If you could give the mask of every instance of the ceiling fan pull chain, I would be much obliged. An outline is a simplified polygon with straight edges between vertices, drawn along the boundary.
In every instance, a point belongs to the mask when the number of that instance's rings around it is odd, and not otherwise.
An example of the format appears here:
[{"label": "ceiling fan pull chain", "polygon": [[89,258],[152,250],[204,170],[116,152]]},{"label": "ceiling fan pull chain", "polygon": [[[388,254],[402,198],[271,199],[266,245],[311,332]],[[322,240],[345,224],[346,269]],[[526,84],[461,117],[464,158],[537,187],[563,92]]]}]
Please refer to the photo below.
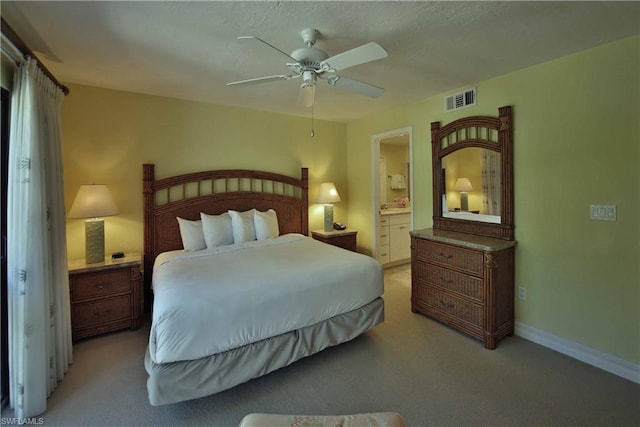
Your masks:
[{"label": "ceiling fan pull chain", "polygon": [[315,136],[314,127],[314,107],[312,104],[311,109],[311,137],[313,137]]}]

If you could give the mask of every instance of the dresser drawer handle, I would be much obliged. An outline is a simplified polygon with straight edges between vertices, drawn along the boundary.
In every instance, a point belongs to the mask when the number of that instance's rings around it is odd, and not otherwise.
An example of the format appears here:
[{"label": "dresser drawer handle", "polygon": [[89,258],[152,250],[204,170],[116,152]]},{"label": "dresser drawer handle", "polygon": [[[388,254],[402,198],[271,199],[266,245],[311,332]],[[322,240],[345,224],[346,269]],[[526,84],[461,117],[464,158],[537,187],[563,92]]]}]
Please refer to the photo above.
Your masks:
[{"label": "dresser drawer handle", "polygon": [[385,234],[379,236],[382,238],[387,237],[387,235]]},{"label": "dresser drawer handle", "polygon": [[442,305],[443,305],[447,308],[453,308],[454,306],[454,304],[452,303],[448,303],[442,300],[440,301]]},{"label": "dresser drawer handle", "polygon": [[442,283],[449,284],[453,283],[453,280],[451,279],[445,279],[444,277],[440,277],[441,284]]},{"label": "dresser drawer handle", "polygon": [[453,255],[451,254],[444,254],[441,252],[438,254],[443,258],[448,260],[449,259],[453,258]]},{"label": "dresser drawer handle", "polygon": [[104,289],[105,287],[105,285],[96,285],[96,288],[99,289]]}]

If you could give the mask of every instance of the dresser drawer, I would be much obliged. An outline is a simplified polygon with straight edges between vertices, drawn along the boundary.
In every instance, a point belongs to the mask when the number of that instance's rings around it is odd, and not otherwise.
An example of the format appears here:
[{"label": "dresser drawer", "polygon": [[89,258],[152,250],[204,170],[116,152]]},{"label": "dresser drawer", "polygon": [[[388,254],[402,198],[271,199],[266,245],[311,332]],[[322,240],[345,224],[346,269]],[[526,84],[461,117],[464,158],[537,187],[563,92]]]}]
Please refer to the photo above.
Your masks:
[{"label": "dresser drawer", "polygon": [[115,297],[102,299],[98,301],[74,305],[72,309],[72,323],[84,327],[125,319],[131,319],[132,306],[130,293]]},{"label": "dresser drawer", "polygon": [[476,301],[481,304],[483,300],[483,280],[480,278],[460,273],[437,266],[433,264],[429,264],[422,261],[415,261],[413,268],[415,269],[414,274],[416,279],[453,291],[468,297]]},{"label": "dresser drawer", "polygon": [[483,307],[470,301],[430,286],[418,283],[415,287],[417,299],[421,303],[431,307],[438,312],[445,314],[447,316],[456,318],[462,320],[478,327],[483,327],[483,318],[484,312]]},{"label": "dresser drawer", "polygon": [[414,255],[417,260],[434,262],[449,266],[455,267],[481,277],[484,272],[483,261],[484,257],[482,252],[434,242],[422,239],[415,239],[414,246]]},{"label": "dresser drawer", "polygon": [[117,269],[114,270],[74,275],[71,280],[72,294],[72,302],[74,302],[123,292],[127,292],[131,290],[131,269]]}]

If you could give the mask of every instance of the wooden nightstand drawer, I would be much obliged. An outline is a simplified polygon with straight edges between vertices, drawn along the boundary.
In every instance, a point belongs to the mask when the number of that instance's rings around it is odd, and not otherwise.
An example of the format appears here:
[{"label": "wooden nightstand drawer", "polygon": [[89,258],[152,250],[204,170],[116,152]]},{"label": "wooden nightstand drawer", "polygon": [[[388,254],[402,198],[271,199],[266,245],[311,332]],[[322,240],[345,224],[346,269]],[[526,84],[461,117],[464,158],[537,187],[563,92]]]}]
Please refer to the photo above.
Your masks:
[{"label": "wooden nightstand drawer", "polygon": [[335,230],[327,232],[320,230],[311,231],[313,239],[335,246],[355,252],[357,248],[357,231],[346,229],[348,230]]},{"label": "wooden nightstand drawer", "polygon": [[94,273],[81,274],[73,277],[72,291],[72,302],[80,301],[93,298],[125,292],[131,291],[131,274],[129,269],[119,269],[117,270],[105,271]]},{"label": "wooden nightstand drawer", "polygon": [[107,259],[102,263],[87,264],[82,261],[76,261],[69,264],[69,281],[71,305],[71,319],[73,340],[84,338],[125,328],[136,329],[140,327],[140,310],[142,305],[141,294],[141,276],[140,267],[142,258],[138,255],[131,254],[123,258],[115,260]]},{"label": "wooden nightstand drawer", "polygon": [[72,314],[74,321],[86,327],[118,320],[127,319],[131,317],[131,294],[127,294],[107,299],[102,299],[95,302],[74,305]]}]

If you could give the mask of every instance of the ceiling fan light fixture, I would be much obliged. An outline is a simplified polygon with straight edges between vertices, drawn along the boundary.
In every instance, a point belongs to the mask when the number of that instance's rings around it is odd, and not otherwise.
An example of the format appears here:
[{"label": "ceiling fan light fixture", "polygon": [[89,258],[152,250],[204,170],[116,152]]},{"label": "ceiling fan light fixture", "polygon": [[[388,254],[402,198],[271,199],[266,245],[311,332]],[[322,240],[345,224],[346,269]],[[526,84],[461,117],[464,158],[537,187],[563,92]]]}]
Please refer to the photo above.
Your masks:
[{"label": "ceiling fan light fixture", "polygon": [[314,103],[315,91],[315,84],[306,82],[303,82],[300,87],[299,96],[299,103],[305,107],[313,107]]}]

